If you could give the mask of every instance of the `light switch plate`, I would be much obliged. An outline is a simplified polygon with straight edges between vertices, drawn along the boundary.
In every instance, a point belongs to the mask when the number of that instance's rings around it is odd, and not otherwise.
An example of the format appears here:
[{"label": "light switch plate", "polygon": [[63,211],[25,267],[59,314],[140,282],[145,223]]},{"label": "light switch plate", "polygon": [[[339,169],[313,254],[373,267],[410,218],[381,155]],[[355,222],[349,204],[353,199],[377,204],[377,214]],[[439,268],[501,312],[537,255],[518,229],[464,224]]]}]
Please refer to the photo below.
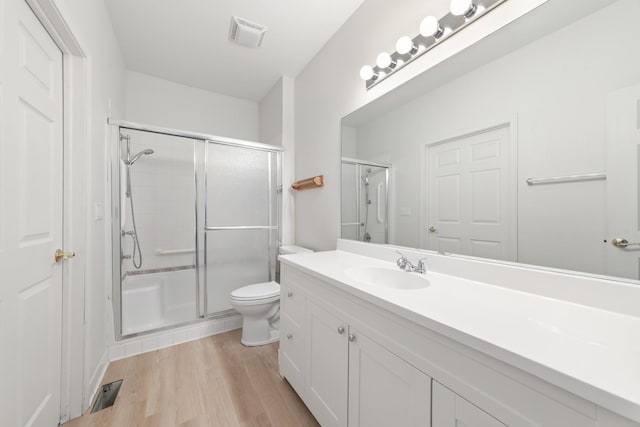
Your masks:
[{"label": "light switch plate", "polygon": [[411,216],[411,208],[407,207],[400,207],[400,216]]},{"label": "light switch plate", "polygon": [[104,215],[103,211],[104,211],[103,207],[103,203],[99,202],[96,202],[94,206],[94,219],[95,221],[99,221],[103,220]]}]

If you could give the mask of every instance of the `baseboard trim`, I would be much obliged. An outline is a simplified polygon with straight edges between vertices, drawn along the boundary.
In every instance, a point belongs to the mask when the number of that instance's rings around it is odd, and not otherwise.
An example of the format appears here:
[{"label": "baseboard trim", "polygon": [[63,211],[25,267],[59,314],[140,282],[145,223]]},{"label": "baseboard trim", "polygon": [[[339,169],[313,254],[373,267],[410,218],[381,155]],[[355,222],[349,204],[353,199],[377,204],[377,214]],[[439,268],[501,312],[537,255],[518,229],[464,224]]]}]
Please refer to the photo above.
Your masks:
[{"label": "baseboard trim", "polygon": [[106,348],[101,357],[100,361],[93,374],[90,381],[87,389],[87,393],[83,397],[82,410],[83,415],[91,404],[93,400],[97,393],[107,369],[109,361],[108,358],[108,350],[110,349]]}]

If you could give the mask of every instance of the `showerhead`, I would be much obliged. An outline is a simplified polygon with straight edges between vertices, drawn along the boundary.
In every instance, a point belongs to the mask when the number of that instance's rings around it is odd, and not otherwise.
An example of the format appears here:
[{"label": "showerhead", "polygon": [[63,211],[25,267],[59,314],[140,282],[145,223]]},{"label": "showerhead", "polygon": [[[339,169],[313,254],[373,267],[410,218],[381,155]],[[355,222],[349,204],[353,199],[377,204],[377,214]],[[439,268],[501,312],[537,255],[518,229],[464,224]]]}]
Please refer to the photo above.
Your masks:
[{"label": "showerhead", "polygon": [[150,155],[154,153],[154,150],[150,149],[146,149],[136,154],[129,160],[125,162],[128,166],[130,166],[134,164],[141,156],[146,155]]}]

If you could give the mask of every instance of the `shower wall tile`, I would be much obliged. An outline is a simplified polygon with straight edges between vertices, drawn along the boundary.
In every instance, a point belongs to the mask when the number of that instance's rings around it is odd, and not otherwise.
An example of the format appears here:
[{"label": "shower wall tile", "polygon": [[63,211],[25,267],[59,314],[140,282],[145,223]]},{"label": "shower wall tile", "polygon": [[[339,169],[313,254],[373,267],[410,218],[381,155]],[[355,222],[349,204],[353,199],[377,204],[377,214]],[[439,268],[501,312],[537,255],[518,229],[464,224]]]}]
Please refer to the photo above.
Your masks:
[{"label": "shower wall tile", "polygon": [[168,333],[164,334],[163,334],[158,337],[158,349],[168,347],[172,345],[173,345],[173,339],[172,334]]},{"label": "shower wall tile", "polygon": [[241,328],[242,324],[242,317],[238,314],[225,318],[213,319],[180,328],[174,331],[164,332],[160,332],[146,336],[136,337],[114,343],[109,348],[109,361],[112,361],[155,350],[168,347],[190,341]]},{"label": "shower wall tile", "polygon": [[193,328],[188,330],[187,333],[187,341],[191,341],[193,340],[200,339],[201,337],[201,327],[196,327],[198,328]]},{"label": "shower wall tile", "polygon": [[109,351],[109,360],[117,360],[122,358],[125,357],[125,346],[122,344],[114,344],[110,346]]},{"label": "shower wall tile", "polygon": [[179,330],[173,333],[173,344],[178,344],[183,343],[187,341],[187,331],[183,329],[184,330]]},{"label": "shower wall tile", "polygon": [[136,340],[129,342],[125,343],[125,356],[131,356],[142,353],[142,341],[140,340]]},{"label": "shower wall tile", "polygon": [[159,340],[157,336],[147,338],[143,339],[142,344],[142,353],[155,350],[159,348]]}]

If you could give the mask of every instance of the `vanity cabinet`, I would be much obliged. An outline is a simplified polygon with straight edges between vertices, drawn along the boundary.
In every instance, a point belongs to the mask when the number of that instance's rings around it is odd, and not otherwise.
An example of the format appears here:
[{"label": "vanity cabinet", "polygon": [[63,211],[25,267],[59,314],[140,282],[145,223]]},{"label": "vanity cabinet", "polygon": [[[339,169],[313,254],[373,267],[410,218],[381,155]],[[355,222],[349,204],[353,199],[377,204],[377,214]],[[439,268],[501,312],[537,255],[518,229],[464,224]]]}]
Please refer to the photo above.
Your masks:
[{"label": "vanity cabinet", "polygon": [[[303,293],[300,288],[283,280],[282,295],[281,333],[285,335],[281,340],[279,355],[281,375],[287,379],[302,398],[322,426],[344,427],[349,426],[384,427],[392,425],[413,426],[428,426],[430,418],[431,378],[389,351],[345,320],[335,311]],[[305,319],[305,327],[300,329],[293,318]],[[307,316],[302,316],[298,308],[305,306]],[[298,348],[301,342],[307,349],[301,353]]]},{"label": "vanity cabinet", "polygon": [[612,413],[585,399],[423,326],[380,306],[364,294],[355,295],[344,285],[317,273],[310,273],[291,264],[283,263],[281,282],[281,339],[279,353],[280,373],[293,387],[323,427],[374,427],[378,426],[469,427],[636,427],[640,425]]}]

